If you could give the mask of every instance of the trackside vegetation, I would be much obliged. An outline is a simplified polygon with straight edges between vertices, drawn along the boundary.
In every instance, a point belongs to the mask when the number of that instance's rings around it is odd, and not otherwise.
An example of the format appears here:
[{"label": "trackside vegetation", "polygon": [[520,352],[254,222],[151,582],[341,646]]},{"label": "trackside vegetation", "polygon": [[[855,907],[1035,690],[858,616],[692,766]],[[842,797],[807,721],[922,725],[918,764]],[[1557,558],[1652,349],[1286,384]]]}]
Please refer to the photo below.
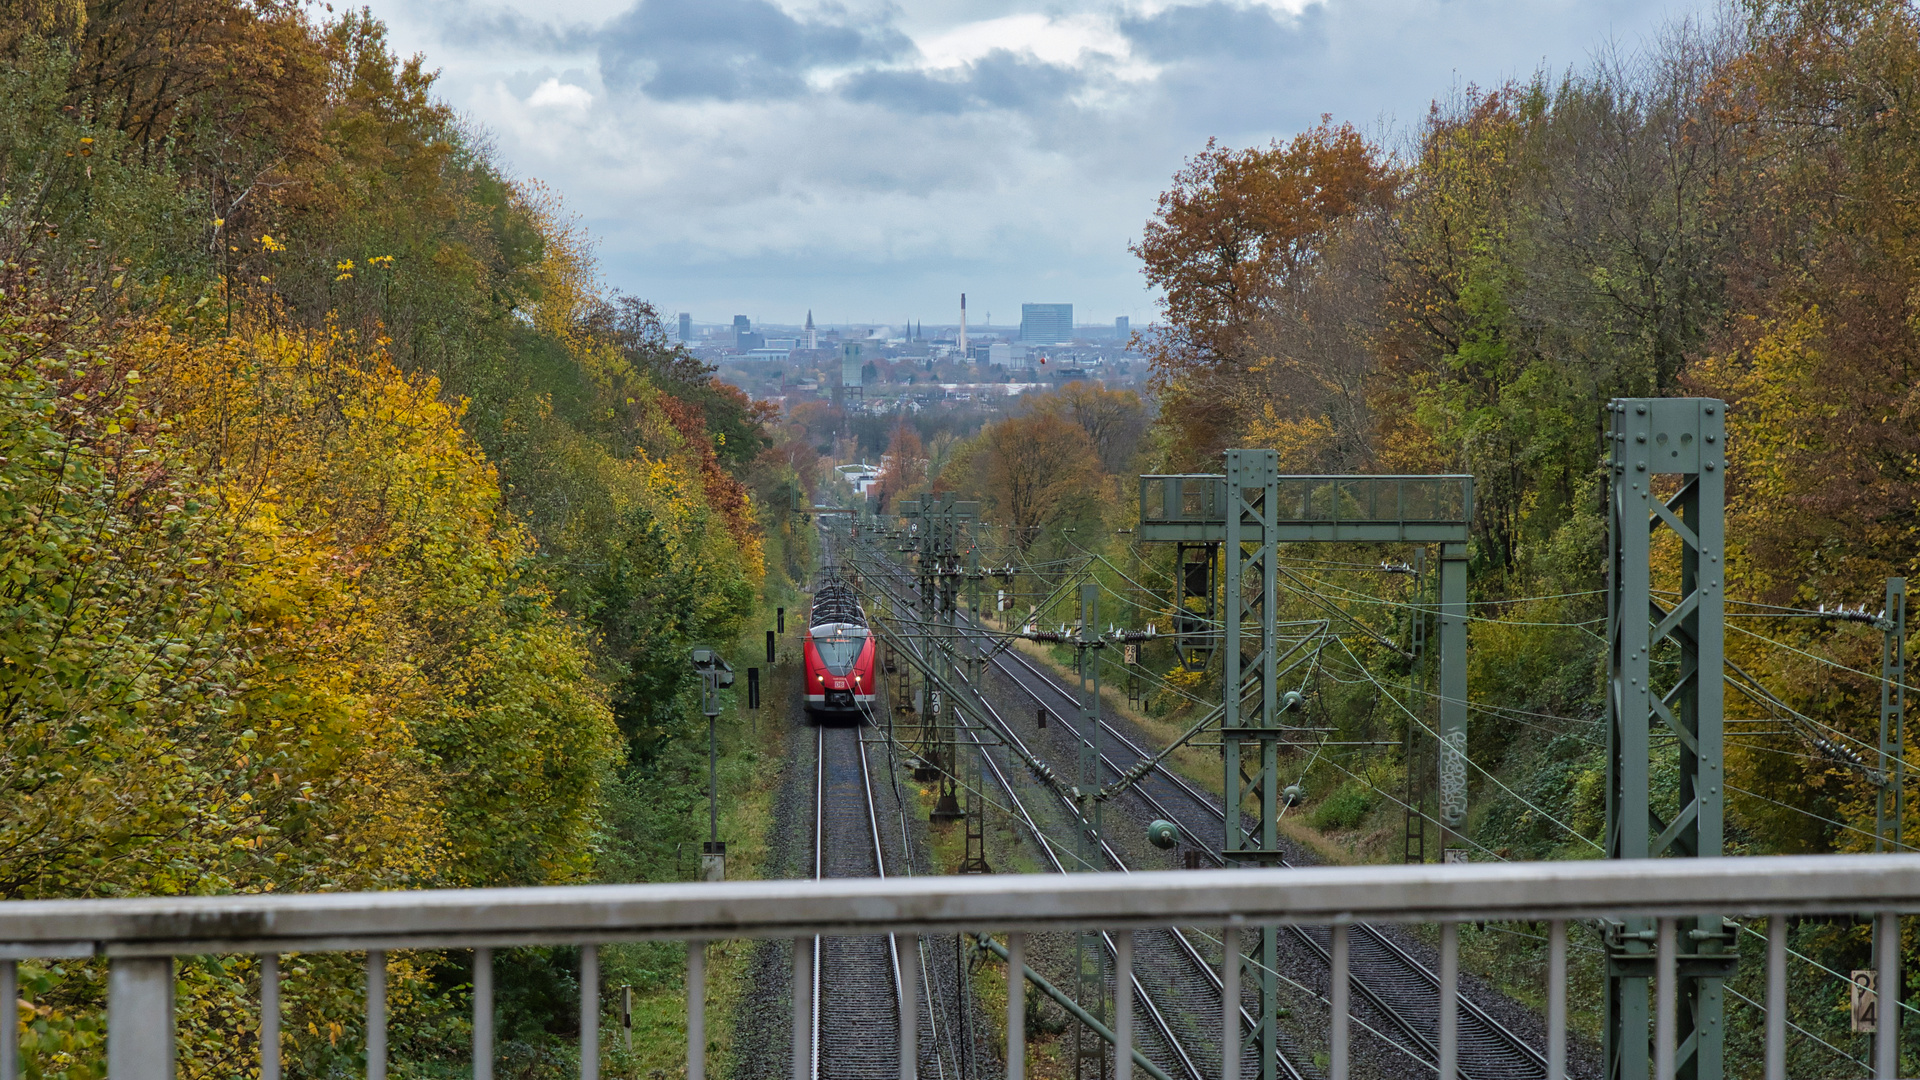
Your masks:
[{"label": "trackside vegetation", "polygon": [[[651,306],[603,287],[586,238],[552,191],[508,176],[480,132],[437,101],[425,62],[395,56],[377,19],[270,0],[155,4],[0,2],[0,783],[0,898],[537,884],[672,877],[704,819],[704,745],[684,658],[691,643],[734,644],[767,588],[768,506],[792,477],[791,458],[767,458],[766,415],[668,341]],[[570,950],[530,950],[501,963],[503,1069],[538,1076],[562,1069],[577,1022]],[[27,1059],[38,1077],[101,1076],[103,965],[27,965]],[[180,965],[182,1065],[196,1075],[244,1075],[255,1067],[252,960],[213,957]],[[286,967],[288,1068],[307,1076],[356,1071],[362,1034],[353,957],[290,957]],[[392,957],[395,1070],[415,1073],[466,1057],[465,955]],[[646,984],[648,953],[635,953],[610,973]],[[774,584],[807,562],[775,541]]]}]

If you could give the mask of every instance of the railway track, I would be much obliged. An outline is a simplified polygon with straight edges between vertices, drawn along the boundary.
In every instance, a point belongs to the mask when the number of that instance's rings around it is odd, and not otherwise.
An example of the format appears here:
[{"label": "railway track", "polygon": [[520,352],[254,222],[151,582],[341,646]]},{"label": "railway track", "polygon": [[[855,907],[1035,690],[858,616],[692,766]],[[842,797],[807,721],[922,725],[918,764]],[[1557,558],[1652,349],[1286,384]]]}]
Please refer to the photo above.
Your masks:
[{"label": "railway track", "polygon": [[[900,1015],[904,998],[901,943],[893,934],[886,937],[815,937],[814,942],[812,1037],[814,1080],[883,1080],[900,1075]],[[814,878],[886,877],[885,855],[861,727],[816,728],[816,770],[814,831]],[[908,964],[905,977],[912,978],[920,965]]]},{"label": "railway track", "polygon": [[[1438,975],[1381,928],[1356,923],[1350,932],[1349,963],[1356,995],[1377,1013],[1432,1068],[1438,1061]],[[1497,1080],[1546,1076],[1546,1056],[1462,992],[1459,1001],[1459,1070],[1465,1080]],[[1203,791],[1167,767],[1151,770],[1130,792],[1153,815],[1174,823],[1194,848],[1215,865],[1226,865],[1217,845],[1201,838],[1220,835],[1226,817],[1217,797]],[[995,655],[992,665],[1037,702],[1064,716],[1076,715],[1080,706],[1075,695],[1016,649]],[[1099,729],[1117,752],[1100,754],[1102,766],[1116,778],[1150,755],[1148,751],[1104,718]],[[1330,931],[1326,928],[1291,927],[1288,931],[1331,970]]]},{"label": "railway track", "polygon": [[[1433,1068],[1438,1060],[1438,975],[1383,929],[1362,924],[1354,927],[1350,936],[1349,968],[1356,997],[1403,1040],[1401,1048]],[[1464,993],[1459,995],[1459,1072],[1464,1080],[1546,1076],[1547,1067],[1544,1055]],[[1129,791],[1151,814],[1173,822],[1193,846],[1215,865],[1225,865],[1218,846],[1201,838],[1222,831],[1226,817],[1217,799],[1165,767],[1152,770]],[[1004,650],[994,655],[990,665],[1035,701],[1060,716],[1076,716],[1080,706],[1076,695],[1017,650]],[[1104,718],[1099,730],[1116,750],[1099,754],[1103,767],[1115,778],[1150,755],[1144,748]],[[1331,960],[1328,929],[1292,927],[1287,931],[1330,972]],[[988,633],[962,616],[960,623],[963,636],[984,640]],[[905,573],[884,556],[882,563],[897,582]],[[1003,721],[1004,735],[1017,741],[1015,733]]]},{"label": "railway track", "polygon": [[[1193,1047],[1218,1045],[1220,1000],[1223,989],[1219,973],[1179,927],[1135,931],[1133,978],[1135,1004],[1147,1023],[1135,1027],[1149,1036],[1139,1046],[1143,1054],[1169,1063],[1168,1076],[1183,1076],[1189,1080],[1206,1080],[1219,1074],[1218,1053],[1200,1061]],[[1046,833],[1014,783],[1007,777],[976,730],[966,728],[966,736],[983,763],[983,774],[991,776],[1054,873],[1069,872],[1047,836],[1079,830],[1079,810],[1056,792],[1055,816],[1063,820],[1053,834]],[[1030,759],[1034,755],[984,695],[978,695],[979,703],[988,713],[998,734]],[[916,602],[911,593],[902,594],[898,568],[883,560],[882,586],[894,601],[912,609]],[[1278,1055],[1280,1074],[1290,1080],[1309,1080],[1293,1057],[1305,1057],[1296,1052]],[[1132,872],[1122,856],[1102,839],[1098,855],[1115,871]],[[1110,934],[1101,935],[1109,960],[1115,956],[1115,944]],[[1242,1030],[1250,1029],[1254,1017],[1242,1008]],[[1243,1067],[1257,1077],[1257,1064],[1249,1060]],[[905,647],[918,651],[910,641]]]},{"label": "railway track", "polygon": [[[921,1080],[941,1080],[970,1074],[951,1020],[965,989],[951,985],[953,951],[959,943],[888,937],[814,938],[811,1038],[814,1080],[860,1080],[901,1075],[900,1017],[903,1000],[918,1013],[916,1059]],[[882,811],[868,754],[867,725],[816,726],[812,851],[814,878],[912,876],[915,843],[903,808]],[[823,561],[829,569],[841,562],[832,532],[823,532]],[[942,952],[948,959],[942,968],[932,963]]]}]

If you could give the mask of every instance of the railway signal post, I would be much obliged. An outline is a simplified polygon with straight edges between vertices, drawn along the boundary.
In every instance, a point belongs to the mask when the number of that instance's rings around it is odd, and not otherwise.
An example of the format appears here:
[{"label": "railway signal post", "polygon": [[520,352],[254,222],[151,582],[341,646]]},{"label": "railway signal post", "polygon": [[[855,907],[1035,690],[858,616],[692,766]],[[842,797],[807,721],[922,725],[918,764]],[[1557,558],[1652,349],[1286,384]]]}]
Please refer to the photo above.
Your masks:
[{"label": "railway signal post", "polygon": [[[1287,733],[1285,702],[1297,704],[1298,694],[1281,698],[1277,625],[1278,543],[1357,542],[1441,545],[1439,655],[1441,825],[1449,834],[1466,826],[1466,556],[1472,497],[1471,476],[1281,476],[1273,450],[1226,450],[1224,475],[1142,475],[1139,541],[1182,544],[1181,560],[1193,545],[1220,544],[1223,550],[1220,641],[1224,664],[1221,731],[1225,790],[1223,856],[1231,866],[1276,865],[1282,861],[1277,822],[1281,788],[1277,746]],[[1241,978],[1259,988],[1259,1009],[1243,1049],[1261,1063],[1261,1080],[1276,1080],[1278,1059],[1277,930],[1263,926],[1243,953]],[[1175,605],[1192,612],[1184,565]],[[1252,830],[1242,820],[1250,799],[1259,807]]]},{"label": "railway signal post", "polygon": [[717,836],[717,717],[721,711],[719,688],[733,686],[734,670],[716,651],[706,648],[694,648],[691,655],[692,664],[702,679],[702,704],[709,728],[709,750],[710,766],[709,789],[710,813],[710,839],[702,845],[702,881],[723,881],[725,876],[725,845]]},{"label": "railway signal post", "polygon": [[[1605,855],[1617,859],[1712,857],[1722,855],[1724,802],[1723,720],[1725,405],[1714,398],[1617,399],[1611,403],[1609,515],[1609,789]],[[1666,924],[1676,935],[1677,1013],[1672,1062],[1650,1037],[1659,921],[1643,917],[1607,924],[1606,1078],[1615,1080],[1648,1075],[1657,1060],[1663,1075],[1688,1080],[1722,1080],[1725,1029],[1723,984],[1736,962],[1735,930],[1720,916],[1700,916]],[[1673,775],[1673,790],[1659,793],[1677,811],[1669,822],[1653,811],[1655,776]],[[1662,586],[1677,585],[1678,597],[1669,603],[1654,594],[1656,573]],[[1652,767],[1677,751],[1677,771]],[[1673,739],[1674,750],[1653,745],[1655,732]]]}]

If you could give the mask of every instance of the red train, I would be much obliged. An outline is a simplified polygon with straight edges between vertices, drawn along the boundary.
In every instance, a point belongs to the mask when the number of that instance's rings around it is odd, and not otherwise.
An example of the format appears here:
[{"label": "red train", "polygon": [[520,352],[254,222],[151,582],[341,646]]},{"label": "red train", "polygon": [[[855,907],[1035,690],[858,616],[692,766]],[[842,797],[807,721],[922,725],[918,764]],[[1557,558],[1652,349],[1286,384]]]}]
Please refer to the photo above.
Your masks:
[{"label": "red train", "polygon": [[875,646],[863,608],[852,586],[833,578],[815,590],[805,648],[806,711],[818,721],[857,721],[871,713],[875,702]]}]

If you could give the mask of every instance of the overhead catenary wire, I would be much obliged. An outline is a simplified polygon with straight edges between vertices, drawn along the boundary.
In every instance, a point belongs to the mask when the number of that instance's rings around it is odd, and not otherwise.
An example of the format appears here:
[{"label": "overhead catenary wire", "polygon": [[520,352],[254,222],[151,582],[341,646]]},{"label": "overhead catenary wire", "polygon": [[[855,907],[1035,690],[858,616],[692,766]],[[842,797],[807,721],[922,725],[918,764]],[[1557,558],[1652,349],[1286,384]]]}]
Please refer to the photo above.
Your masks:
[{"label": "overhead catenary wire", "polygon": [[[1880,747],[1794,709],[1759,683],[1757,679],[1738,665],[1729,660],[1728,664],[1740,677],[1727,676],[1725,681],[1750,698],[1835,738],[1858,746],[1864,753],[1879,756]],[[1910,768],[1915,764],[1896,753],[1889,755],[1889,760]]]},{"label": "overhead catenary wire", "polygon": [[[1828,1042],[1816,1034],[1789,1019],[1785,1021],[1787,1027],[1813,1041],[1835,1054],[1851,1063],[1870,1069],[1869,1063],[1857,1058]],[[1724,989],[1740,1001],[1765,1015],[1766,1006],[1753,1000],[1733,986],[1722,981]]]},{"label": "overhead catenary wire", "polygon": [[[983,804],[1003,813],[1013,814],[1013,808],[996,801],[983,790],[967,783],[963,777],[947,772],[954,784],[961,789],[981,799]],[[863,713],[877,731],[882,732],[888,743],[903,752],[911,753],[911,748],[899,740],[872,715],[871,706],[862,705]],[[1093,870],[1098,868],[1072,852],[1063,850],[1051,839],[1041,835],[1040,841],[1050,849],[1062,853],[1086,869]],[[911,658],[922,671],[923,678],[928,676],[925,658],[916,650],[903,644],[901,652]]]},{"label": "overhead catenary wire", "polygon": [[[1727,790],[1753,798],[1805,816],[1845,831],[1872,838],[1872,833],[1799,807],[1791,805],[1728,783]],[[1916,848],[1901,841],[1889,838],[1885,841],[1908,851],[1920,851],[1920,848]]]},{"label": "overhead catenary wire", "polygon": [[[1551,600],[1580,598],[1607,594],[1605,589],[1595,589],[1548,594],[1467,601],[1467,607],[1496,607]],[[1290,555],[1281,557],[1282,562],[1297,565],[1314,565],[1333,568],[1404,574],[1409,571],[1397,568],[1390,568],[1377,564],[1350,563],[1308,559]],[[1568,624],[1544,624],[1549,625],[1572,625]]]},{"label": "overhead catenary wire", "polygon": [[[1596,727],[1606,724],[1604,720],[1570,717],[1512,709],[1507,709],[1469,700],[1465,704],[1469,710],[1513,719],[1523,726],[1553,734],[1568,734],[1573,733],[1518,719],[1524,717],[1559,721],[1569,724],[1582,724]],[[1367,672],[1354,679],[1341,679],[1330,672],[1330,676],[1345,684],[1374,683],[1390,686],[1403,692],[1439,701],[1449,700],[1443,695],[1407,682],[1389,681]]]},{"label": "overhead catenary wire", "polygon": [[[1417,603],[1372,597],[1304,575],[1294,575],[1282,565],[1281,571],[1321,589],[1336,593],[1352,602],[1374,606],[1404,609],[1437,610],[1437,605],[1430,603]],[[1556,622],[1524,620],[1474,615],[1468,612],[1453,616],[1472,622],[1498,623],[1503,625],[1577,629],[1604,642],[1605,637],[1589,629],[1592,624],[1606,622],[1606,616],[1575,622]]]},{"label": "overhead catenary wire", "polygon": [[[1605,850],[1602,846],[1559,820],[1512,789],[1491,772],[1468,757],[1463,755],[1465,762],[1521,804],[1596,850]],[[1337,641],[1359,670],[1367,674],[1369,681],[1390,701],[1427,734],[1437,739],[1439,734],[1380,682],[1352,652],[1343,640],[1336,637]]]},{"label": "overhead catenary wire", "polygon": [[[1431,1063],[1397,1040],[1366,1023],[1360,1016],[1350,1014],[1348,1019],[1351,1024],[1377,1037],[1430,1071],[1438,1073],[1438,1064]],[[1286,974],[1260,963],[1249,955],[1243,954],[1242,961],[1257,970],[1271,974],[1281,981],[1306,994],[1317,1002],[1331,1006],[1331,1002],[1325,995],[1295,980]],[[1200,928],[1192,930],[1194,936],[1217,946],[1222,944],[1219,938]]]},{"label": "overhead catenary wire", "polygon": [[[1751,617],[1764,617],[1769,614],[1781,617],[1810,617],[1833,618],[1844,613],[1837,610],[1806,609],[1727,597],[1724,603],[1766,609],[1765,613],[1754,613]],[[1675,590],[1653,587],[1649,591],[1656,595],[1678,598],[1681,594]]]},{"label": "overhead catenary wire", "polygon": [[[1032,762],[1032,756],[1000,718],[979,688],[960,674],[960,681],[954,685],[956,710],[962,708],[958,691],[963,688],[977,697],[981,708],[985,710],[980,717],[985,727],[1011,747],[1017,747],[1025,758]],[[1043,834],[1039,826],[1023,807],[1020,799],[1000,769],[984,751],[986,746],[973,728],[966,728],[977,752],[981,753],[983,762],[1006,790],[1008,797],[1014,804],[1014,813],[1041,842],[1044,850],[1050,851],[1055,847]],[[1055,786],[1050,785],[1053,795],[1057,797],[1081,831],[1091,827],[1078,809],[1079,801]],[[1134,986],[1142,994],[1138,999],[1149,1011],[1167,1039],[1171,1041],[1172,1034],[1146,994],[1145,989],[1136,978]],[[1111,847],[1101,840],[1099,846],[1119,869],[1126,870],[1125,865]],[[1299,1080],[1301,1075],[1296,1067],[1283,1057],[1282,1062],[1289,1076]],[[1056,870],[1066,870],[1066,865],[1053,857],[1053,864]],[[1204,966],[1204,962],[1188,947],[1194,961]],[[1174,1043],[1174,1050],[1187,1060],[1184,1050]],[[1190,1073],[1199,1076],[1188,1060]],[[1173,933],[1179,939],[1180,933],[1176,928]],[[965,629],[955,625],[946,629]],[[963,633],[962,641],[969,636]],[[1085,865],[1084,860],[1076,860]]]},{"label": "overhead catenary wire", "polygon": [[[1386,691],[1386,686],[1393,685],[1404,694],[1418,694],[1428,697],[1438,698],[1442,696],[1423,689],[1383,679],[1373,673],[1347,643],[1343,639],[1342,646],[1361,677],[1352,681],[1369,682],[1381,690],[1383,695],[1410,717],[1425,731],[1430,735],[1434,734],[1433,729],[1419,719],[1401,699]],[[1468,702],[1468,707],[1485,714],[1510,718],[1528,716],[1557,723],[1596,726],[1606,724],[1605,720],[1556,716],[1476,702]],[[1852,742],[1877,752],[1877,747],[1871,747],[1865,742],[1845,733],[1832,729],[1827,725],[1809,718],[1786,706],[1757,683],[1753,686],[1745,686],[1735,682],[1735,686],[1745,695],[1763,703],[1779,707],[1787,713],[1825,730],[1832,731],[1836,737]],[[1316,580],[1311,576],[1302,574],[1299,579],[1304,582],[1323,587],[1326,593],[1341,596],[1353,602],[1385,607],[1415,607],[1429,611],[1433,611],[1435,604],[1407,604],[1376,598],[1362,596],[1330,582]],[[1736,625],[1735,630],[1834,669],[1849,672],[1867,679],[1878,680],[1875,675],[1814,654]],[[1576,622],[1541,622],[1483,617],[1467,614],[1466,618],[1473,621],[1500,622],[1512,625],[1571,628],[1580,630],[1601,641],[1607,640],[1601,635],[1595,634],[1589,627],[1605,620],[1598,618]],[[1561,822],[1546,814],[1513,791],[1478,763],[1472,763],[1476,771],[1536,812],[1540,812],[1543,818],[1596,849],[1600,846]],[[1773,614],[1761,613],[1751,614],[1752,618],[1775,617],[1793,617],[1797,618],[1826,616],[1830,617],[1831,613],[1795,610],[1749,602],[1731,600],[1727,603],[1759,608],[1773,608]],[[1480,607],[1596,595],[1606,590],[1594,590],[1589,592],[1560,594],[1528,598],[1515,598],[1510,600],[1476,602],[1471,606]],[[1754,796],[1851,832],[1867,835],[1863,831],[1806,810],[1760,796]],[[1327,764],[1365,784],[1376,791],[1380,790],[1362,777],[1340,765],[1337,755],[1328,755],[1323,758]],[[1123,580],[1137,588],[1144,588],[1137,580],[1121,571],[1104,557],[1098,557],[1098,561],[1110,569]],[[1144,611],[1156,611],[1163,610],[1139,602],[1131,597],[1119,595],[1121,602],[1129,607]],[[1766,747],[1755,747],[1768,752],[1799,757],[1787,751]],[[1844,982],[1845,977],[1816,964],[1817,968]],[[1358,626],[1363,626],[1350,613],[1342,612],[1343,621],[1352,621]],[[1405,806],[1387,792],[1379,791],[1390,801]],[[1813,1038],[1818,1038],[1795,1025],[1794,1029]],[[1732,788],[1744,795],[1755,795],[1740,788]],[[1369,569],[1359,564],[1354,564],[1351,569]],[[1339,678],[1333,671],[1327,670],[1328,677]],[[1527,725],[1542,730],[1551,730],[1537,725]],[[1735,612],[1736,617],[1745,616],[1749,613]],[[1809,963],[1814,963],[1796,953],[1797,957]],[[1822,1044],[1833,1050],[1832,1046],[1821,1040]],[[1920,691],[1920,688],[1909,686],[1905,688]],[[1487,850],[1483,846],[1475,844],[1483,851]],[[1905,1001],[1902,1006],[1912,1009]],[[1109,589],[1117,595],[1120,591]],[[1844,1056],[1845,1052],[1834,1050]],[[1156,677],[1149,671],[1149,677]],[[1391,646],[1392,642],[1382,642]]]},{"label": "overhead catenary wire", "polygon": [[[1835,669],[1848,672],[1876,682],[1880,681],[1880,675],[1864,671],[1815,654],[1736,625],[1730,625],[1729,629],[1773,646]],[[1894,681],[1891,685],[1920,694],[1920,686]]]},{"label": "overhead catenary wire", "polygon": [[[1345,768],[1335,758],[1327,758],[1326,763],[1394,805],[1416,815],[1437,826],[1437,820],[1423,810],[1409,805],[1391,793],[1380,788],[1365,776]],[[1849,977],[1796,950],[1789,949],[1788,954],[1839,982],[1850,983]],[[1468,836],[1460,836],[1458,839],[1497,861],[1508,861],[1505,857]],[[1920,1016],[1920,1004],[1902,999],[1900,1003],[1903,1009]],[[1743,924],[1734,923],[1742,930],[1764,940],[1764,936]]]}]

